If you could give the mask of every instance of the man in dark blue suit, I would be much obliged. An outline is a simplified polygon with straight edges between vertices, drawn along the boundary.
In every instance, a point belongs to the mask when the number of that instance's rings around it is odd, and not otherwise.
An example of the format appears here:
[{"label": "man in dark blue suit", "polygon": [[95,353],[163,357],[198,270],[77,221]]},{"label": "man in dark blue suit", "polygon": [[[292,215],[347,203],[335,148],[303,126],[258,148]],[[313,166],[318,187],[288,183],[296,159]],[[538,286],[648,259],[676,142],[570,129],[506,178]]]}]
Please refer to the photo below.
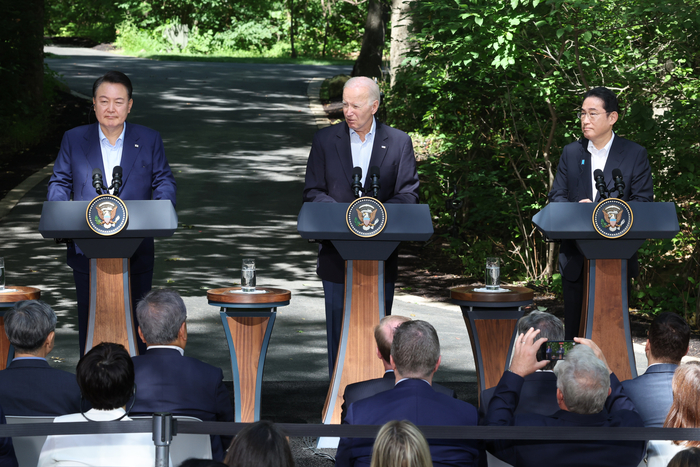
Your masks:
[{"label": "man in dark blue suit", "polygon": [[[366,194],[371,193],[368,172],[370,167],[378,167],[380,171],[380,188],[377,199],[383,203],[399,203],[414,204],[418,202],[418,189],[419,183],[411,138],[406,133],[383,124],[374,118],[379,105],[380,93],[377,84],[367,77],[355,77],[346,82],[343,93],[343,108],[345,122],[320,130],[315,134],[307,165],[305,187],[303,194],[303,202],[328,202],[349,203],[355,200],[352,182],[353,166],[362,168],[362,185]],[[344,298],[345,264],[340,255],[330,242],[323,242],[319,248],[317,271],[323,282],[326,310],[329,371],[332,375],[339,345]],[[397,261],[399,252],[395,251],[387,260],[385,266],[385,311],[387,315],[391,314],[395,283],[398,272]]]},{"label": "man in dark blue suit", "polygon": [[[124,200],[138,200],[167,199],[176,204],[176,184],[164,152],[162,140],[158,132],[136,124],[127,124],[126,119],[133,105],[131,80],[121,72],[111,71],[96,80],[93,86],[93,106],[98,123],[75,128],[65,133],[61,145],[48,186],[48,201],[91,200],[98,194],[92,184],[93,169],[100,169],[104,175],[105,187],[112,185],[113,168],[120,166],[123,171],[119,197]],[[84,354],[87,332],[89,304],[89,260],[73,242],[68,242],[67,263],[73,269],[78,305],[80,355]],[[130,260],[132,312],[135,308],[137,301],[151,289],[154,260],[154,238],[145,238]],[[145,345],[137,339],[140,353],[145,352]]]},{"label": "man in dark blue suit", "polygon": [[[439,340],[434,328],[426,321],[417,320],[404,322],[396,328],[391,349],[391,361],[394,366],[396,383],[395,388],[350,404],[344,423],[355,425],[381,425],[391,420],[408,420],[416,425],[467,426],[477,424],[477,410],[472,405],[437,392],[431,387],[433,377],[439,366],[441,358]],[[434,466],[477,466],[479,457],[479,446],[476,441],[461,439],[429,439],[429,446]],[[370,466],[374,440],[361,438],[341,438],[336,455],[336,465],[340,467],[349,466]]]},{"label": "man in dark blue suit", "polygon": [[[166,289],[151,290],[138,304],[137,313],[139,320],[139,335],[147,343],[148,349],[145,354],[133,358],[137,391],[131,413],[137,415],[149,415],[155,412],[168,412],[173,414],[196,417],[204,421],[218,421],[233,422],[234,418],[230,395],[223,382],[223,374],[221,369],[184,355],[184,349],[187,341],[186,308],[182,298],[174,291]],[[213,459],[222,461],[232,438],[211,435]]]},{"label": "man in dark blue suit", "polygon": [[56,318],[54,311],[46,303],[34,300],[17,302],[13,308],[4,315],[5,332],[10,343],[15,349],[15,357],[6,369],[0,372],[0,400],[6,415],[21,416],[57,416],[80,412],[80,392],[75,375],[68,372],[52,368],[48,364],[46,357],[54,347]]},{"label": "man in dark blue suit", "polygon": [[[613,126],[618,120],[618,102],[614,93],[607,88],[599,87],[590,90],[584,96],[582,108],[579,113],[583,135],[582,139],[566,146],[559,161],[557,172],[549,197],[550,202],[599,202],[601,198],[593,179],[593,174],[597,168],[603,172],[608,191],[615,192],[612,171],[619,168],[623,176],[625,187],[618,197],[626,201],[653,202],[653,183],[646,150],[641,146],[613,133]],[[570,340],[579,335],[583,298],[583,273],[584,258],[572,240],[563,240],[560,248],[559,269],[562,277],[565,306],[566,339]],[[637,277],[639,270],[636,253],[628,262],[628,278]]]},{"label": "man in dark blue suit", "polygon": [[[566,360],[558,362],[554,370],[557,377],[557,399],[560,410],[552,415],[515,413],[521,389],[526,376],[545,366],[547,362],[536,360],[537,351],[546,338],[534,339],[540,331],[531,328],[526,334],[519,334],[516,339],[510,368],[504,373],[489,404],[485,424],[491,426],[532,426],[551,427],[554,439],[557,427],[642,427],[643,423],[630,400],[626,397],[619,382],[608,366],[600,349],[590,340],[579,338],[575,339],[579,344],[567,353]],[[495,442],[498,457],[512,465],[522,467],[559,466],[587,466],[636,467],[643,457],[646,443],[642,441],[525,441],[499,440]]]},{"label": "man in dark blue suit", "polygon": [[[346,386],[343,398],[341,421],[345,418],[349,406],[354,402],[394,388],[395,384],[395,377],[394,370],[390,361],[390,353],[393,340],[394,330],[402,323],[410,320],[410,318],[399,315],[390,315],[385,317],[380,320],[380,324],[375,327],[374,335],[377,346],[376,350],[377,356],[382,362],[385,368],[385,372],[383,377],[351,384]],[[432,386],[435,391],[456,398],[455,392],[446,387],[433,382]]]},{"label": "man in dark blue suit", "polygon": [[673,401],[672,386],[672,380],[676,369],[688,351],[690,328],[686,321],[674,313],[663,313],[654,318],[649,328],[645,351],[649,365],[645,373],[633,379],[622,382],[625,392],[634,404],[647,427],[662,427]]}]

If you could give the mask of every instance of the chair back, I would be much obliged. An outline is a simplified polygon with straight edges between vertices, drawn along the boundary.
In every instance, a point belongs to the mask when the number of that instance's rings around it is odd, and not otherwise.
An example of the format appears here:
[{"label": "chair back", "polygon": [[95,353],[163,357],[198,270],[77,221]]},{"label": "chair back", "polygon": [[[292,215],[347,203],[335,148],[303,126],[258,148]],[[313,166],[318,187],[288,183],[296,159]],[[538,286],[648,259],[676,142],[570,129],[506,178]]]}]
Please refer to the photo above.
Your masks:
[{"label": "chair back", "polygon": [[[47,435],[41,436],[26,436],[13,438],[13,444],[19,467],[36,467],[38,463],[40,453],[46,440]],[[51,423],[55,420],[53,416],[12,416],[6,415],[7,424],[38,423]]]}]

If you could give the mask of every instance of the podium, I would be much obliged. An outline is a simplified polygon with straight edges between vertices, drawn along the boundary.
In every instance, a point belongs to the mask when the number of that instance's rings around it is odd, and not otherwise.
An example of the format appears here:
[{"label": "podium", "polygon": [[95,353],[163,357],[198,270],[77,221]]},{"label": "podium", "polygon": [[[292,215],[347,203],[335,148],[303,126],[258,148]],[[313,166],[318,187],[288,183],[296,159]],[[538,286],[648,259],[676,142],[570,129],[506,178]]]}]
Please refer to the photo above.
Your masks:
[{"label": "podium", "polygon": [[549,239],[574,240],[580,252],[589,260],[584,283],[584,295],[581,327],[585,337],[596,342],[603,352],[610,366],[621,381],[637,376],[629,323],[627,262],[647,239],[672,238],[680,231],[674,203],[628,202],[634,216],[631,228],[624,236],[617,238],[604,238],[594,229],[592,219],[596,204],[590,203],[554,203],[549,204],[533,217],[533,222]]},{"label": "podium", "polygon": [[50,201],[44,202],[38,230],[44,238],[71,238],[90,260],[90,273],[89,313],[86,352],[99,343],[104,342],[114,342],[124,345],[132,356],[138,355],[132,312],[130,286],[130,259],[144,238],[172,236],[177,227],[177,217],[173,204],[168,200],[124,200],[129,214],[128,224],[121,232],[112,236],[101,236],[91,230],[86,221],[86,210],[90,201]]},{"label": "podium", "polygon": [[345,300],[342,327],[338,355],[322,415],[323,424],[340,424],[342,397],[348,384],[382,377],[384,369],[375,352],[376,345],[373,335],[373,329],[385,315],[384,282],[384,263],[402,241],[426,241],[432,236],[433,228],[428,205],[414,204],[385,204],[387,215],[386,225],[382,232],[372,238],[360,238],[351,232],[346,223],[347,203],[304,203],[298,217],[298,231],[303,239],[330,240],[346,262],[345,283]]}]

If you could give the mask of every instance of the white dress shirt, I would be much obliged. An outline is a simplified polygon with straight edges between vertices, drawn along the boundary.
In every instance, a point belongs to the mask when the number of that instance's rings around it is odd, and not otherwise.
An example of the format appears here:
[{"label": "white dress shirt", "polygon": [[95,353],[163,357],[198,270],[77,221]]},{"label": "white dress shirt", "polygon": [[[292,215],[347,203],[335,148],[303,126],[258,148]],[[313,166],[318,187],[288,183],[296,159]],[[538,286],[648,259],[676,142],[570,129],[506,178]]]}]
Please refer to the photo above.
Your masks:
[{"label": "white dress shirt", "polygon": [[603,172],[605,167],[609,153],[610,148],[613,142],[615,136],[613,131],[611,138],[602,149],[598,150],[589,139],[588,148],[587,148],[591,156],[591,169],[592,191],[592,197],[591,201],[595,202],[599,191],[596,188],[596,184],[594,176],[594,172],[599,169]]},{"label": "white dress shirt", "polygon": [[372,153],[374,138],[376,131],[376,121],[373,116],[371,129],[365,136],[365,142],[361,141],[360,136],[351,128],[349,132],[350,136],[351,148],[353,163],[353,167],[360,167],[362,170],[362,176],[361,183],[364,188],[366,178],[369,168],[370,161]]},{"label": "white dress shirt", "polygon": [[125,134],[126,122],[124,122],[122,131],[114,145],[110,143],[108,138],[104,134],[99,124],[98,127],[99,135],[104,171],[103,177],[106,188],[110,186],[112,182],[112,175],[114,167],[119,166],[121,163],[123,148],[123,139]]}]

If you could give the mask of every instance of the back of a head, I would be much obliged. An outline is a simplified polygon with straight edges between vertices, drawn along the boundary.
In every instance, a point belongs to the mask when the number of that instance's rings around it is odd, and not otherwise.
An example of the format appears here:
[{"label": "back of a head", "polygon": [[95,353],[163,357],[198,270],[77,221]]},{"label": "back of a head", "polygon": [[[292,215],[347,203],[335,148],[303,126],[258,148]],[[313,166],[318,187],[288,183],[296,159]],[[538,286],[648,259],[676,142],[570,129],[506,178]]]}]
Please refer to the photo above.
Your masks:
[{"label": "back of a head", "polygon": [[562,391],[565,403],[569,411],[580,414],[594,414],[602,411],[610,389],[610,376],[606,365],[596,357],[592,349],[583,345],[575,345],[566,355],[566,359],[558,363],[554,369],[554,373],[557,377],[557,387]]},{"label": "back of a head", "polygon": [[671,459],[667,465],[667,467],[700,467],[700,448],[696,447],[690,447],[692,448],[685,449],[679,452]]},{"label": "back of a head", "polygon": [[284,434],[271,422],[262,420],[254,423],[239,432],[230,445],[224,463],[231,467],[294,467],[294,460],[288,443]]},{"label": "back of a head", "polygon": [[396,366],[396,370],[402,377],[413,378],[425,378],[431,375],[437,365],[440,355],[440,346],[438,337],[434,327],[424,320],[412,320],[403,323],[395,329],[391,350],[391,355]]},{"label": "back of a head", "polygon": [[[693,361],[680,365],[676,370],[672,382],[673,401],[670,409],[663,426],[673,428],[700,428],[700,362]],[[700,447],[700,441],[688,441],[685,445]]]},{"label": "back of a head", "polygon": [[55,331],[57,319],[55,314],[51,307],[42,301],[34,300],[23,301],[17,302],[12,309],[4,315],[4,320],[5,332],[10,342],[18,353],[34,353],[41,348],[44,343],[51,332]]},{"label": "back of a head", "polygon": [[609,89],[605,87],[597,87],[591,89],[585,93],[582,101],[589,97],[595,97],[600,99],[603,101],[606,112],[612,112],[614,111],[619,113],[619,108],[618,101],[617,97],[614,92]]},{"label": "back of a head", "polygon": [[399,421],[394,420],[386,423],[380,430],[375,441],[372,454],[371,467],[432,467],[432,460],[427,441],[421,432],[414,424],[407,420]]},{"label": "back of a head", "polygon": [[399,315],[389,315],[381,319],[379,325],[375,326],[374,334],[376,343],[382,357],[387,362],[389,362],[394,332],[395,328],[399,326],[402,323],[410,320],[410,318]]},{"label": "back of a head", "polygon": [[[565,336],[564,331],[564,325],[562,321],[552,314],[535,310],[520,319],[517,325],[517,333],[524,335],[530,328],[539,329],[540,333],[532,339],[533,341],[544,337],[551,341],[559,341],[564,340]],[[556,364],[556,361],[551,361],[542,369],[547,370],[552,370]]]},{"label": "back of a head", "polygon": [[88,400],[94,409],[101,410],[111,410],[124,406],[134,393],[134,367],[130,356],[122,345],[113,343],[100,343],[84,355],[78,363],[76,370],[76,378],[83,397]]},{"label": "back of a head", "polygon": [[682,358],[687,353],[690,336],[690,328],[687,322],[677,314],[667,312],[660,314],[654,318],[649,328],[648,336],[651,355],[655,360],[666,363],[672,363],[679,364]]},{"label": "back of a head", "polygon": [[165,345],[171,343],[178,337],[178,333],[187,316],[186,306],[178,293],[170,289],[153,289],[137,303],[136,310],[139,326],[147,343],[151,345]]}]

